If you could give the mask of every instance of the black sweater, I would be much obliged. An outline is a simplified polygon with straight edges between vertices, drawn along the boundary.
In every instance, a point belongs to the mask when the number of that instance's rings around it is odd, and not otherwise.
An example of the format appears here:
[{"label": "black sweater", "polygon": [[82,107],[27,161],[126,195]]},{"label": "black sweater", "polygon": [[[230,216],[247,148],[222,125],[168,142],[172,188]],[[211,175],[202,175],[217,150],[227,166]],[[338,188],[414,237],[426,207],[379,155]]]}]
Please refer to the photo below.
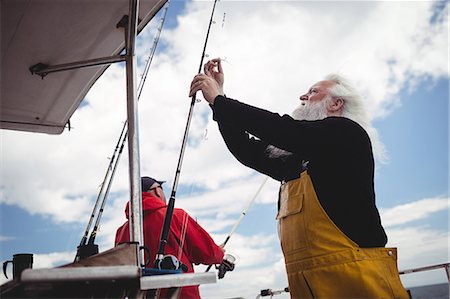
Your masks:
[{"label": "black sweater", "polygon": [[[218,95],[213,106],[214,120],[218,121],[219,129],[228,148],[235,157],[243,164],[269,176],[278,181],[287,181],[298,178],[302,169],[302,160],[308,160],[308,170],[321,205],[338,228],[361,247],[384,247],[387,240],[375,203],[374,182],[374,162],[370,140],[365,130],[355,122],[343,117],[331,117],[316,121],[298,121],[287,115],[283,116]],[[283,158],[269,158],[265,150],[269,144],[294,154]]]}]

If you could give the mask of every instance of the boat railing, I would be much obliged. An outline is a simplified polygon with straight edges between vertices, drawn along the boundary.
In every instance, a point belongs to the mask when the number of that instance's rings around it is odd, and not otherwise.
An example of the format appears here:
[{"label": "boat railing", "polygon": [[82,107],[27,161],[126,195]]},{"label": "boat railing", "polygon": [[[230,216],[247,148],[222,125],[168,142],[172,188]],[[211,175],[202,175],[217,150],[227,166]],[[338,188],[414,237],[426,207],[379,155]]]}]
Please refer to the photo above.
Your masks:
[{"label": "boat railing", "polygon": [[[420,272],[434,270],[438,269],[443,268],[445,269],[448,281],[449,283],[450,281],[450,263],[441,263],[443,264],[439,264],[421,267],[403,270],[398,273],[401,275]],[[286,287],[286,288],[282,290],[278,290],[274,291],[275,290],[267,289],[261,290],[256,299],[258,299],[262,297],[270,296],[271,299],[274,295],[279,295],[285,292],[289,292],[289,288]]]},{"label": "boat railing", "polygon": [[439,264],[427,266],[416,268],[409,269],[401,271],[398,273],[401,275],[407,274],[420,272],[424,271],[428,271],[437,269],[444,268],[446,272],[448,282],[450,282],[450,263],[442,263],[444,264]]}]

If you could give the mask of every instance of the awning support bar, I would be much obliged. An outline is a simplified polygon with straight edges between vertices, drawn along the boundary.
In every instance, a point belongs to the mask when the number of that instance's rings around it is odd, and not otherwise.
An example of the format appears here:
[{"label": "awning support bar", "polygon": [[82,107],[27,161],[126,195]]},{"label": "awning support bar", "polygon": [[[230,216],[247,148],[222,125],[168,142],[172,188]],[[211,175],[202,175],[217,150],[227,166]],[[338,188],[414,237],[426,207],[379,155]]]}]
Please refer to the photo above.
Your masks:
[{"label": "awning support bar", "polygon": [[32,74],[40,75],[43,79],[47,74],[62,71],[70,70],[85,67],[97,66],[119,62],[126,61],[126,55],[116,55],[112,56],[87,60],[76,62],[69,63],[50,66],[42,63],[38,63],[30,67],[29,69]]}]

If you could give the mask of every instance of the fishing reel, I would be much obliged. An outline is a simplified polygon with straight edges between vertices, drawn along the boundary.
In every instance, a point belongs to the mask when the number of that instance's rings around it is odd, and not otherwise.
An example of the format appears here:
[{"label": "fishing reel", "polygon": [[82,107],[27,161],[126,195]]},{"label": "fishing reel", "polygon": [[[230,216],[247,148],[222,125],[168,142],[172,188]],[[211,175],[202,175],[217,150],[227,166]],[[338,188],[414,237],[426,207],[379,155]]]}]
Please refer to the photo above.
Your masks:
[{"label": "fishing reel", "polygon": [[216,269],[218,269],[218,278],[221,279],[225,276],[225,273],[229,271],[233,271],[235,266],[236,258],[234,255],[230,254],[226,253],[228,254],[225,254],[222,263],[217,267],[216,265]]},{"label": "fishing reel", "polygon": [[182,272],[187,272],[189,268],[174,256],[172,255],[165,255],[162,259],[158,260],[155,261],[155,268],[159,269],[160,270],[182,270]]}]

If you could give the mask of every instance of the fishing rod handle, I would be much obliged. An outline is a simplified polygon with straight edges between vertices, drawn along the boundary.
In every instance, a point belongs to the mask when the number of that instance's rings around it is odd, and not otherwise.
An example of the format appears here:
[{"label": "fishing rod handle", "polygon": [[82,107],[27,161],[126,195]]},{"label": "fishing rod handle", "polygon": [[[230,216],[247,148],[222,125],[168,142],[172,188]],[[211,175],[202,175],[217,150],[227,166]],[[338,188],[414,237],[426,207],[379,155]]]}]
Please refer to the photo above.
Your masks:
[{"label": "fishing rod handle", "polygon": [[168,235],[170,228],[170,224],[171,222],[174,209],[175,197],[170,197],[168,205],[166,211],[166,215],[164,220],[163,227],[161,235],[160,244],[157,256],[164,255],[165,251],[165,246],[167,243]]}]

